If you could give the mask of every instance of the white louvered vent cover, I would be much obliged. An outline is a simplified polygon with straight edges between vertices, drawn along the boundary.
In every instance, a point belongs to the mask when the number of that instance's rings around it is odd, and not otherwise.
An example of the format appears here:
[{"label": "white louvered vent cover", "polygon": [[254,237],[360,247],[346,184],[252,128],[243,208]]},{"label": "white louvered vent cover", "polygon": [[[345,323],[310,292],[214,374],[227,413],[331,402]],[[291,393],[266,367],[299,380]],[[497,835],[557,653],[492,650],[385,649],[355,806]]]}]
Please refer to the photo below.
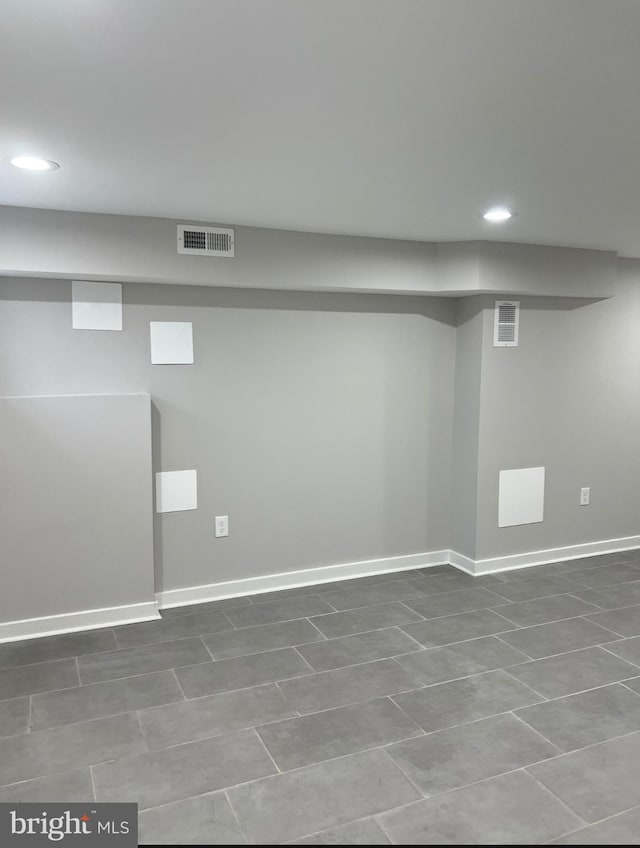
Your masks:
[{"label": "white louvered vent cover", "polygon": [[234,257],[234,229],[229,229],[206,227],[198,227],[186,225],[177,225],[177,251],[181,254],[212,256]]},{"label": "white louvered vent cover", "polygon": [[495,301],[495,308],[494,331],[494,346],[499,347],[518,347],[519,316],[519,301]]}]

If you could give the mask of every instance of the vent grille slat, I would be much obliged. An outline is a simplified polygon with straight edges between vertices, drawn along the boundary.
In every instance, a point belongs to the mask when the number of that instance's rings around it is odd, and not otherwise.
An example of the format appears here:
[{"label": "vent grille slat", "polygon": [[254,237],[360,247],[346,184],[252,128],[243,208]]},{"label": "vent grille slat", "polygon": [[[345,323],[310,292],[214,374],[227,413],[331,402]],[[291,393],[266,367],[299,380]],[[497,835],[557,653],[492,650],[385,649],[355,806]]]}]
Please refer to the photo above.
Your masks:
[{"label": "vent grille slat", "polygon": [[494,324],[494,347],[518,347],[519,323],[519,301],[495,301]]},{"label": "vent grille slat", "polygon": [[195,227],[187,225],[177,225],[177,253],[207,256],[234,257],[234,230],[209,227]]}]

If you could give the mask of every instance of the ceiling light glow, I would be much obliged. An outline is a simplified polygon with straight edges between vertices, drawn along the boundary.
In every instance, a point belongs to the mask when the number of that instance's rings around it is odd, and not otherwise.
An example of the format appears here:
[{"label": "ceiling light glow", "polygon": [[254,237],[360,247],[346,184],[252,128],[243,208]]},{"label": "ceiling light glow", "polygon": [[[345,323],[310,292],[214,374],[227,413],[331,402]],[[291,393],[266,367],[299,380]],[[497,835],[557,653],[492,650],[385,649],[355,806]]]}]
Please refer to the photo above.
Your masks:
[{"label": "ceiling light glow", "polygon": [[38,157],[26,156],[19,156],[11,159],[11,164],[17,168],[35,171],[49,171],[58,169],[60,167],[58,163]]},{"label": "ceiling light glow", "polygon": [[512,212],[505,207],[499,206],[497,207],[492,207],[483,214],[483,218],[487,221],[493,223],[500,223],[509,220],[512,216]]}]

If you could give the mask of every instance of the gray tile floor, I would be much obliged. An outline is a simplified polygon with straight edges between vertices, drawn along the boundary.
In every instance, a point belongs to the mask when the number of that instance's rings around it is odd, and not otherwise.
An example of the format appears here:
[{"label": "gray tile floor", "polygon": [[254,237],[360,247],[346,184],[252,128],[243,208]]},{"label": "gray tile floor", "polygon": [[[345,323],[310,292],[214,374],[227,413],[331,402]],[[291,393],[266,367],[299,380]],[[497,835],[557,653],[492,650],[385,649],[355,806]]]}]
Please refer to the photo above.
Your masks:
[{"label": "gray tile floor", "polygon": [[640,555],[637,551],[475,578],[447,566],[290,590],[165,611],[160,621],[0,645],[0,801],[137,801],[141,844],[510,844],[640,844]]}]

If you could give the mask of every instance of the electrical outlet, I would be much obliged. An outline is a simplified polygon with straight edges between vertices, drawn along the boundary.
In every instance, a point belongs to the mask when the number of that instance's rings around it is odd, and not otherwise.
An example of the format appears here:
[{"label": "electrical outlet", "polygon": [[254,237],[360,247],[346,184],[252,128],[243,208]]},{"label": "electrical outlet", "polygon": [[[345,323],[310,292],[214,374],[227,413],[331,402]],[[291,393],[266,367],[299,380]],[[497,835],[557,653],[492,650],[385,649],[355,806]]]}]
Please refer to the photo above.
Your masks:
[{"label": "electrical outlet", "polygon": [[590,487],[583,487],[580,491],[580,505],[589,505],[590,501]]},{"label": "electrical outlet", "polygon": [[229,536],[229,517],[225,515],[226,516],[215,516],[215,534],[216,538],[225,537]]}]

